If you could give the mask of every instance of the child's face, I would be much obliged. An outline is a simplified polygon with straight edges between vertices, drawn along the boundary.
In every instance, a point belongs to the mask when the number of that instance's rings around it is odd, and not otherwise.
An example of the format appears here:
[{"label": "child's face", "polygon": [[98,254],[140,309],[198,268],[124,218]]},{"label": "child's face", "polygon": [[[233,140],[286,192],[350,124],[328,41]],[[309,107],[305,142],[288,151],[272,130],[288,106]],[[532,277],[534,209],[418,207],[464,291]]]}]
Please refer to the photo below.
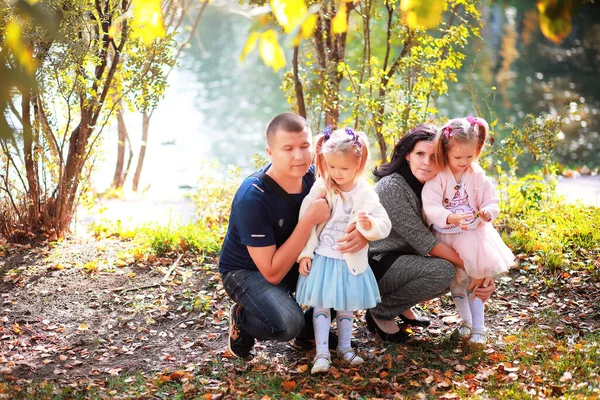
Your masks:
[{"label": "child's face", "polygon": [[332,180],[336,183],[340,190],[345,191],[349,191],[353,189],[355,185],[355,180],[360,164],[359,159],[354,155],[335,152],[324,155],[327,166],[327,171]]},{"label": "child's face", "polygon": [[437,166],[435,162],[435,148],[434,143],[423,140],[416,143],[412,151],[405,156],[409,164],[412,174],[422,183],[424,183],[435,176],[437,172]]},{"label": "child's face", "polygon": [[466,143],[453,143],[449,148],[447,154],[447,161],[450,168],[453,173],[462,172],[466,170],[476,159],[476,144]]}]

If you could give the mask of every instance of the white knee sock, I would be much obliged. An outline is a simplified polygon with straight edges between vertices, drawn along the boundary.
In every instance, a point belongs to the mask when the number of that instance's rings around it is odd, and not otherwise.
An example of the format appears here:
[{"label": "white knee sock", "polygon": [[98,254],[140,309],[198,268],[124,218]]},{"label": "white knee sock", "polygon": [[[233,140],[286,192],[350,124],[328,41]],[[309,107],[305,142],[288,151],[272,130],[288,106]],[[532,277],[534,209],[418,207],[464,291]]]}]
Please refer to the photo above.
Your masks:
[{"label": "white knee sock", "polygon": [[338,338],[338,349],[346,349],[351,347],[351,341],[353,325],[353,311],[347,311],[343,310],[341,311],[337,311],[336,322],[337,322]]},{"label": "white knee sock", "polygon": [[331,324],[331,320],[330,309],[323,309],[315,308],[313,315],[313,324],[315,336],[316,349],[317,353],[329,353],[329,346],[328,342],[329,336],[329,331]]},{"label": "white knee sock", "polygon": [[484,305],[483,301],[479,298],[475,298],[474,300],[471,300],[471,293],[468,293],[469,299],[470,310],[473,320],[473,330],[480,330],[485,329],[484,316]]},{"label": "white knee sock", "polygon": [[455,285],[450,287],[453,300],[461,317],[463,322],[470,324],[472,324],[472,316],[467,293],[466,291],[467,285]]}]

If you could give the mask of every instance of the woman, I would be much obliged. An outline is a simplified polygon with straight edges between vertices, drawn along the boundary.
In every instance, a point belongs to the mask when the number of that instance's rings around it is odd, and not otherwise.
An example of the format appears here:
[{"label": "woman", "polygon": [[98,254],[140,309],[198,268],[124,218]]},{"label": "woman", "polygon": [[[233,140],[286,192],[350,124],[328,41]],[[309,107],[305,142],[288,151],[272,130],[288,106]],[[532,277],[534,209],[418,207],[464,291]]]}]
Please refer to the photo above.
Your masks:
[{"label": "woman", "polygon": [[[370,265],[377,279],[382,300],[377,306],[367,311],[366,320],[369,330],[376,332],[385,340],[395,342],[405,342],[409,335],[394,320],[398,316],[408,325],[428,326],[430,320],[417,316],[410,308],[421,302],[437,297],[446,292],[456,273],[456,268],[463,268],[462,260],[452,248],[437,241],[423,221],[421,191],[425,182],[435,176],[437,171],[433,141],[437,128],[429,124],[422,124],[409,131],[396,145],[390,162],[378,167],[374,172],[377,182],[375,189],[392,222],[392,231],[387,238],[377,241],[371,242],[369,252]],[[486,301],[496,288],[492,280],[487,280],[479,287],[473,287],[474,295]]]}]

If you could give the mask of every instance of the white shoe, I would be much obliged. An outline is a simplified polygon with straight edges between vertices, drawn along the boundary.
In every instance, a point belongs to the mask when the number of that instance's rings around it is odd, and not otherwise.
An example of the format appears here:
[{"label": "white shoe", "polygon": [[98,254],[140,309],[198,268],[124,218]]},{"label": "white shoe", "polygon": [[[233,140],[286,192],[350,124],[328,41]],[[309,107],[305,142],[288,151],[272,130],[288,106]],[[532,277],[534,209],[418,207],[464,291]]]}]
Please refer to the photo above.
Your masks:
[{"label": "white shoe", "polygon": [[471,334],[471,338],[469,339],[468,344],[472,346],[485,346],[487,342],[487,337],[488,331],[484,328],[480,329],[474,329]]},{"label": "white shoe", "polygon": [[347,348],[345,349],[339,349],[337,350],[340,357],[350,365],[355,366],[364,363],[364,359],[357,354],[356,351],[352,348]]},{"label": "white shoe", "polygon": [[470,323],[466,322],[462,322],[461,325],[457,329],[458,334],[459,338],[463,339],[468,337],[471,336],[472,332],[472,327]]},{"label": "white shoe", "polygon": [[326,373],[328,372],[331,365],[331,357],[329,353],[317,353],[313,360],[313,365],[311,369],[311,374],[315,374]]}]

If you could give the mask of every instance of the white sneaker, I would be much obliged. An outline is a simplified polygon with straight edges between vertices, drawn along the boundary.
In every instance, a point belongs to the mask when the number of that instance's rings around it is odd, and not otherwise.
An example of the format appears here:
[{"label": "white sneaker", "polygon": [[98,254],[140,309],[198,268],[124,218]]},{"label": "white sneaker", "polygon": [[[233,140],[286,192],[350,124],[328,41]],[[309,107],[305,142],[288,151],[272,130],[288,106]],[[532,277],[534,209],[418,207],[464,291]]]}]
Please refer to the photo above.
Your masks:
[{"label": "white sneaker", "polygon": [[313,360],[313,365],[311,369],[311,374],[315,374],[326,373],[328,372],[331,365],[331,357],[329,353],[317,353]]},{"label": "white sneaker", "polygon": [[357,354],[356,351],[352,348],[347,348],[345,349],[339,349],[337,350],[340,357],[350,365],[355,366],[364,363],[364,359]]},{"label": "white sneaker", "polygon": [[469,339],[468,344],[474,346],[485,346],[487,342],[487,337],[488,331],[484,328],[482,329],[474,329],[471,334],[471,338]]},{"label": "white sneaker", "polygon": [[470,323],[466,322],[462,322],[461,326],[457,327],[458,336],[462,339],[469,337],[472,333],[472,327]]}]

